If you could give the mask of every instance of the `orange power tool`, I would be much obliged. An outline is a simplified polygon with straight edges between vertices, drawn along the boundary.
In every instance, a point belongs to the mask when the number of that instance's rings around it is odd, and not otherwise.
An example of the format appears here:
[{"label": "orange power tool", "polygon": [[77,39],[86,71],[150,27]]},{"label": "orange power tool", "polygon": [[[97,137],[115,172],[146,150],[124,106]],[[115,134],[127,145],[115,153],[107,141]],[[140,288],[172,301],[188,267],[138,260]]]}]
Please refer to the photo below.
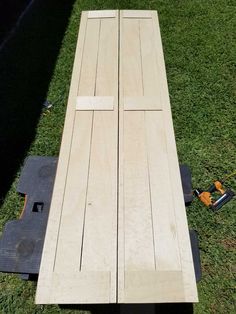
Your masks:
[{"label": "orange power tool", "polygon": [[[194,191],[194,195],[198,197],[206,206],[211,208],[214,210],[219,210],[222,206],[228,202],[233,198],[235,194],[232,190],[228,189],[224,190],[223,186],[221,181],[215,181],[206,191],[199,189],[195,189]],[[220,193],[220,197],[219,198],[214,200],[211,194],[215,192],[219,192]]]}]

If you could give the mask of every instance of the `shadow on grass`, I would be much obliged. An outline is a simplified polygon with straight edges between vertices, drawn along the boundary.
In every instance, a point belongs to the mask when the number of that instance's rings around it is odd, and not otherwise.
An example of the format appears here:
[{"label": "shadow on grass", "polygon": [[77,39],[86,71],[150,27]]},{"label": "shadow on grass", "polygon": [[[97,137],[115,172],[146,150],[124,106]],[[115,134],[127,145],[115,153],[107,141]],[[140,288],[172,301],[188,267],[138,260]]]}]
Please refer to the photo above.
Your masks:
[{"label": "shadow on grass", "polygon": [[4,38],[10,31],[11,29],[15,24],[20,15],[26,7],[30,0],[20,0],[22,1],[14,0],[1,0],[0,3],[0,46]]},{"label": "shadow on grass", "polygon": [[71,11],[74,0],[61,1],[53,0],[36,0],[17,31],[0,53],[0,75],[1,79],[0,84],[0,163],[1,167],[0,178],[0,206],[9,189],[22,162],[35,136],[37,124],[48,89],[61,44]]},{"label": "shadow on grass", "polygon": [[109,313],[116,314],[180,314],[178,313],[185,314],[193,314],[193,303],[167,303],[165,304],[124,304],[120,305],[114,304],[107,304],[85,305],[77,305],[79,306],[70,305],[60,306],[61,309],[69,309],[73,310],[74,309],[82,311],[88,311],[92,314],[105,314]]}]

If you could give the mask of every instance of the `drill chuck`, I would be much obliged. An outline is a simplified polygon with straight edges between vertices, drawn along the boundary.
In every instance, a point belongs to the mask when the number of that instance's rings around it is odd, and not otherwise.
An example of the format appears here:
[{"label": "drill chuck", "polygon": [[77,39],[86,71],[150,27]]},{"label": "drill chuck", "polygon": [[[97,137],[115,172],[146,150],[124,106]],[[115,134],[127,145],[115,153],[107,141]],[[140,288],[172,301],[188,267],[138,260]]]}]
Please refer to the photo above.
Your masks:
[{"label": "drill chuck", "polygon": [[194,191],[194,195],[197,197],[201,196],[200,195],[203,191],[199,189],[195,189]]}]

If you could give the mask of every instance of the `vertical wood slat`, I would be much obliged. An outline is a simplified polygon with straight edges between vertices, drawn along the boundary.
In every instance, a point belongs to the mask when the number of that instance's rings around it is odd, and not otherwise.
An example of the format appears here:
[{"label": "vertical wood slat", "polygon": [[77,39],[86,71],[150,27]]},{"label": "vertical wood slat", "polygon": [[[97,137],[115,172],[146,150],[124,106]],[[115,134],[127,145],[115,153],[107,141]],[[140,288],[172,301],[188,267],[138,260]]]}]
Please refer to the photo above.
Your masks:
[{"label": "vertical wood slat", "polygon": [[[147,145],[146,148],[148,159],[148,164],[150,180],[150,191],[152,206],[154,237],[154,246],[156,261],[156,269],[161,270],[181,270],[181,266],[179,252],[178,236],[176,228],[175,209],[175,205],[173,201],[172,189],[169,172],[169,166],[167,150],[167,143],[169,135],[165,128],[163,121],[166,108],[164,103],[162,112],[153,112],[145,111],[145,128]],[[144,94],[150,96],[156,95],[157,102],[162,104],[161,93],[161,72],[155,51],[154,25],[151,19],[147,20],[140,20],[140,36],[142,56]]]},{"label": "vertical wood slat", "polygon": [[[149,181],[147,167],[147,159],[145,145],[144,112],[141,111],[131,112],[126,111],[120,115],[120,120],[123,119],[123,128],[122,133],[124,144],[120,148],[123,155],[123,175],[124,183],[123,188],[118,192],[124,196],[124,227],[125,239],[124,252],[126,268],[131,270],[146,269],[150,270],[155,269],[155,256],[153,250],[153,240],[152,219],[149,188]],[[130,19],[124,19],[123,24],[124,31],[121,35],[125,35],[121,39],[124,48],[120,52],[124,57],[121,62],[121,78],[123,85],[124,95],[120,96],[122,100],[126,96],[143,96],[143,76],[140,39],[140,26],[139,21]]]},{"label": "vertical wood slat", "polygon": [[[85,218],[85,214],[87,190],[87,185],[89,169],[89,163],[91,152],[91,141],[93,129],[93,111],[83,112],[75,111],[75,120],[72,138],[73,138],[70,156],[63,206],[62,210],[61,225],[60,225],[55,263],[55,271],[63,271],[69,269],[74,271],[80,268],[82,251],[83,231],[83,227]],[[99,39],[99,28],[100,20],[87,20],[86,36],[84,45],[83,60],[78,88],[78,95],[94,95],[98,49]]]},{"label": "vertical wood slat", "polygon": [[124,138],[123,134],[124,126],[124,102],[121,96],[122,96],[121,91],[124,91],[124,87],[123,82],[120,78],[122,75],[123,59],[123,55],[121,52],[124,48],[123,42],[121,40],[121,35],[123,31],[123,23],[121,23],[122,15],[122,10],[119,15],[120,16],[119,25],[119,88],[118,92],[119,96],[119,102],[118,113],[119,111],[118,120],[119,125],[118,134],[118,187],[118,205],[117,230],[118,234],[117,237],[118,241],[117,254],[117,303],[123,303],[124,297],[125,273],[124,274],[125,260],[124,243],[125,239],[124,228],[124,197],[123,193],[119,193],[124,189],[124,171],[123,173],[124,165],[123,154]]},{"label": "vertical wood slat", "polygon": [[41,304],[46,303],[50,303],[50,299],[51,283],[53,275],[57,242],[62,207],[68,166],[70,154],[71,143],[70,139],[73,133],[74,109],[74,105],[77,96],[78,82],[80,73],[84,42],[87,20],[87,13],[83,12],[81,17],[80,28],[77,43],[70,89],[66,114],[66,117],[60,151],[57,170],[53,192],[50,210],[44,244],[36,293],[36,303]]},{"label": "vertical wood slat", "polygon": [[82,269],[82,271],[89,270],[97,271],[101,270],[111,271],[111,284],[110,288],[111,292],[111,302],[116,302],[116,278],[117,266],[116,262],[117,254],[117,174],[118,118],[118,20],[115,24],[114,19],[105,19],[100,21],[100,39],[98,55],[96,85],[95,96],[114,95],[114,111],[94,111],[94,121],[90,165],[90,171],[88,184],[86,210],[86,218],[84,234]]},{"label": "vertical wood slat", "polygon": [[145,141],[145,137],[144,112],[125,112],[124,117],[124,144],[123,148],[124,162],[123,174],[124,178],[124,184],[123,189],[118,192],[124,196],[124,229],[123,231],[125,235],[124,254],[125,258],[125,270],[130,271],[146,269],[147,270],[155,270],[155,253],[153,249],[153,237],[152,214],[152,210],[150,197],[149,182]]}]

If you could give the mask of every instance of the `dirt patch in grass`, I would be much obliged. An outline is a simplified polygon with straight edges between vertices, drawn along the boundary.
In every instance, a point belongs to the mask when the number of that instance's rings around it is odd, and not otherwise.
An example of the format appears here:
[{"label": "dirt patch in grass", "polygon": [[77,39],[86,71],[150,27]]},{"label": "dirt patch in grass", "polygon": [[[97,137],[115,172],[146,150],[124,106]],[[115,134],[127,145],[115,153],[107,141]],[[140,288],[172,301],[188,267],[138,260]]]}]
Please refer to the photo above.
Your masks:
[{"label": "dirt patch in grass", "polygon": [[235,250],[236,248],[236,239],[234,239],[230,238],[232,239],[225,238],[227,239],[223,239],[222,238],[221,243],[225,249],[230,250]]}]

